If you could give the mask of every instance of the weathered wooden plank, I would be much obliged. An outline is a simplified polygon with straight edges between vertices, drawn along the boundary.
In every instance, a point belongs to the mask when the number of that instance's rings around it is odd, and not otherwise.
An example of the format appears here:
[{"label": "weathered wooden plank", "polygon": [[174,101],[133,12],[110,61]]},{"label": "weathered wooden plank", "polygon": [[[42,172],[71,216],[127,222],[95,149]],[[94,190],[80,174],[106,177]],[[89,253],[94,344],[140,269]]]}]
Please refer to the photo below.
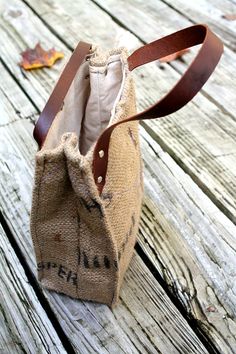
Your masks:
[{"label": "weathered wooden plank", "polygon": [[163,151],[143,129],[142,131],[142,148],[145,166],[145,196],[142,215],[139,242],[162,276],[190,314],[194,316],[217,345],[222,353],[234,353],[236,346],[236,290],[234,285],[236,272],[236,227],[217,208],[192,180],[179,166],[175,164],[168,154]]},{"label": "weathered wooden plank", "polygon": [[[6,106],[4,118],[5,125],[0,129],[4,148],[1,152],[2,159],[1,170],[3,174],[1,177],[1,198],[3,202],[3,212],[12,230],[16,235],[25,254],[31,267],[35,268],[34,257],[29,232],[29,223],[30,193],[32,185],[32,173],[33,157],[32,152],[36,151],[36,147],[29,136],[32,132],[32,124],[27,120],[23,119],[19,120],[15,119],[16,114],[14,112],[15,100],[21,98],[21,105],[26,108],[29,104],[15,84],[15,94],[11,95],[12,105]],[[58,314],[60,321],[65,321],[64,327],[67,333],[71,336],[71,330],[75,330],[82,331],[75,345],[83,344],[84,348],[90,348],[91,351],[97,348],[97,343],[90,338],[91,334],[98,336],[97,331],[99,331],[99,339],[100,343],[104,342],[106,335],[101,329],[107,323],[111,321],[114,325],[118,337],[128,341],[124,333],[133,341],[129,327],[132,323],[133,328],[137,327],[136,313],[132,311],[134,317],[129,320],[129,316],[124,308],[119,307],[115,315],[121,323],[119,328],[109,310],[104,307],[100,308],[92,304],[89,311],[94,311],[93,305],[96,310],[96,326],[86,332],[91,314],[87,309],[88,304],[78,302],[63,296],[46,292],[50,302]],[[8,78],[7,74],[3,76],[11,91],[13,82]],[[127,307],[126,302],[133,306],[128,297],[122,300],[124,303],[123,307]],[[147,346],[151,346],[147,342],[145,336],[140,339]],[[106,311],[106,317],[102,315],[101,311]],[[187,288],[182,291],[188,294]],[[139,347],[141,345],[135,342],[135,345]],[[208,327],[207,323],[204,323],[205,319],[203,320],[204,325]],[[82,320],[84,327],[79,324]],[[8,93],[7,86],[4,93]],[[143,282],[140,282],[141,288],[143,287]],[[146,227],[146,236],[149,231]],[[178,284],[178,279],[173,280]],[[116,339],[119,344],[121,339]],[[107,345],[112,345],[108,340]],[[136,273],[136,269],[130,271]],[[130,288],[130,282],[126,285]],[[27,110],[33,111],[32,107]],[[3,67],[0,72],[4,72]],[[6,124],[8,119],[10,124]],[[133,293],[131,297],[135,299]],[[231,336],[228,332],[226,336]],[[125,349],[125,345],[120,345]],[[140,347],[141,352],[144,348]],[[146,218],[144,214],[144,223]],[[126,321],[122,320],[126,317]]]},{"label": "weathered wooden plank", "polygon": [[[168,262],[167,264],[167,269],[168,267]],[[25,142],[27,145],[28,143],[27,141],[27,143]],[[30,146],[28,148],[30,149]],[[29,150],[29,151],[33,151],[31,150]],[[27,186],[26,190],[28,188]],[[25,127],[24,130],[26,129]],[[170,257],[171,259],[171,254]],[[226,336],[225,339],[227,336],[226,334]],[[155,86],[154,85],[154,87],[155,87]],[[14,124],[15,124],[15,123],[14,122]],[[25,134],[25,133],[24,132],[24,134]],[[32,149],[32,146],[31,148]],[[29,154],[28,153],[28,155],[29,155]],[[29,157],[29,159],[30,159],[30,158]],[[170,270],[171,272],[171,269]],[[225,337],[225,334],[224,335]]]},{"label": "weathered wooden plank", "polygon": [[[236,150],[235,139],[236,123],[234,118],[216,105],[200,93],[188,106],[170,117],[157,121],[148,122],[145,126],[156,140],[166,149],[225,213],[229,217],[236,223],[236,202],[234,197],[236,192],[235,177],[235,158]],[[64,37],[68,44],[72,46],[84,35],[85,40],[96,42],[100,39],[105,47],[114,45],[114,41],[120,41],[124,44],[129,41],[129,48],[134,46],[135,42],[130,34],[119,37],[120,28],[105,14],[88,1],[82,10],[76,3],[64,2],[59,5],[42,1],[39,7],[34,0],[27,0],[30,4],[59,35]],[[128,26],[144,40],[148,41],[182,27],[190,24],[190,22],[171,9],[165,4],[159,1],[145,3],[141,2],[137,5],[133,0],[126,4],[109,1],[100,5],[104,6]],[[168,90],[180,76],[168,66],[157,67],[154,63],[148,67],[141,69],[136,77],[137,81],[138,99],[142,109],[156,99],[157,82],[153,72],[155,71],[158,78],[160,95]],[[226,55],[226,59],[222,59],[221,63],[210,82],[205,86],[207,95],[214,95],[215,91],[221,90],[221,96],[230,101],[234,106],[235,94],[233,79],[229,72],[236,61],[229,63],[229,59]],[[106,20],[106,31],[101,25],[101,31],[93,31],[92,22],[96,21],[97,17],[103,24]],[[83,30],[86,17],[87,15],[91,30],[90,35]],[[140,23],[148,23],[147,30],[141,31]],[[177,69],[185,70],[186,65],[176,63]],[[69,23],[62,28],[61,21]],[[172,21],[168,20],[167,14],[170,13]],[[221,85],[220,76],[225,84]],[[228,85],[225,81],[226,76],[229,81]],[[77,20],[82,16],[81,22]],[[106,35],[110,32],[110,37]],[[62,7],[67,13],[63,12]]]},{"label": "weathered wooden plank", "polygon": [[0,292],[0,353],[11,353],[67,353],[66,352],[50,320],[41,305],[33,289],[30,284],[22,267],[4,232],[0,224],[0,235],[1,239],[0,250],[0,279],[1,283]]},{"label": "weathered wooden plank", "polygon": [[[235,170],[231,170],[235,160],[235,121],[201,95],[194,100],[195,106],[191,104],[179,113],[163,120],[157,123],[156,121],[147,124],[152,130],[152,134],[169,152],[193,177],[201,186],[213,199],[222,210],[235,222],[235,200],[234,196],[236,187],[233,183],[235,176]],[[60,18],[65,22],[69,15],[62,15],[60,8],[56,4],[41,3],[44,19],[48,21],[55,30],[60,30],[59,34],[62,35],[61,31],[66,31],[64,27],[62,28]],[[140,97],[144,97],[149,92],[150,99],[140,101],[142,107],[152,99],[154,100],[156,81],[146,80],[153,68],[144,71],[145,80],[138,80],[138,88],[140,88]],[[67,31],[67,37],[70,45],[75,41],[76,28],[78,33],[82,33],[81,24],[77,29],[78,6],[71,4],[70,9],[75,17],[77,22],[70,21]],[[169,81],[165,80],[166,74],[161,70],[158,71],[163,91],[178,77],[172,70],[169,74]],[[5,18],[8,19],[13,27],[18,30],[20,35],[25,36],[19,29],[22,20],[14,18],[9,20],[10,15],[5,12]],[[115,26],[110,19],[109,26],[114,32],[110,38],[107,38],[107,31],[101,33],[102,38],[107,45],[115,35]],[[28,18],[28,31],[35,40],[37,34],[32,30],[32,26],[39,26],[39,21],[33,19],[32,24]],[[95,13],[95,8],[93,4],[91,9],[88,5],[89,15],[94,13],[104,21],[102,17]],[[88,20],[95,21],[92,14],[90,15]],[[164,10],[169,11],[168,7],[164,4]],[[48,33],[41,39],[48,38]],[[54,12],[48,10],[53,6]],[[23,18],[27,17],[23,10]],[[119,15],[124,10],[120,9]],[[92,40],[91,36],[86,40]],[[31,80],[31,74],[29,74],[29,80]],[[150,93],[150,87],[154,89]],[[85,21],[86,12],[83,18]],[[48,42],[44,45],[49,46]],[[133,17],[130,22],[133,23]],[[5,43],[9,42],[4,39]]]},{"label": "weathered wooden plank", "polygon": [[70,52],[63,43],[58,40],[41,22],[36,16],[30,16],[30,13],[26,11],[26,6],[19,1],[11,2],[1,0],[0,5],[0,9],[1,17],[0,24],[1,38],[0,36],[1,49],[0,54],[2,62],[6,65],[13,76],[20,84],[25,91],[33,101],[37,108],[42,110],[51,91],[52,84],[57,80],[59,71],[61,70],[65,62],[59,60],[50,70],[42,69],[39,73],[33,70],[28,72],[26,72],[20,68],[19,63],[21,59],[20,53],[28,47],[33,48],[39,40],[45,49],[49,49],[53,46],[57,49],[63,50],[67,59]]},{"label": "weathered wooden plank", "polygon": [[[145,127],[150,127],[149,131],[152,135],[178,162],[195,180],[214,201],[232,220],[236,223],[236,206],[235,195],[236,191],[234,182],[235,178],[235,170],[231,168],[235,165],[235,156],[236,152],[235,137],[235,86],[231,72],[235,71],[236,55],[226,48],[220,63],[213,76],[201,91],[207,93],[207,100],[201,93],[185,108],[170,117],[158,121],[145,122]],[[127,3],[122,2],[118,3],[112,0],[102,2],[98,0],[98,3],[136,34],[144,41],[149,41],[191,24],[187,19],[170,8],[164,3],[160,1],[139,2],[134,0]],[[153,74],[155,65],[145,70],[144,80],[137,80],[141,98],[147,91],[149,96],[153,100],[155,100],[153,79],[149,79]],[[159,84],[166,92],[171,85],[175,76],[166,66],[162,66],[166,70],[157,73]],[[191,61],[196,50],[192,50],[191,54],[186,56],[184,60],[173,62],[173,67],[182,72],[186,69],[186,64]],[[227,106],[227,100],[233,108],[228,110],[229,114],[224,110]],[[148,23],[144,32],[140,23]],[[215,106],[211,101],[217,101]]]},{"label": "weathered wooden plank", "polygon": [[[108,306],[78,301],[63,295],[48,291],[43,292],[54,311],[63,329],[70,339],[76,351],[83,353],[121,353],[125,352],[130,353],[164,353],[168,352],[179,353],[207,353],[207,351],[184,319],[175,308],[140,258],[136,254],[126,276],[124,286],[121,293],[121,301],[118,307],[112,313]],[[1,210],[31,270],[35,274],[36,266],[29,229],[30,199],[32,187],[33,157],[36,150],[36,146],[32,138],[33,123],[25,118],[18,119],[15,111],[16,99],[29,113],[34,114],[33,107],[24,95],[20,93],[20,89],[5,72],[5,94],[0,90],[0,102],[6,103],[5,99],[6,95],[12,102],[5,105],[2,119],[4,123],[0,129],[1,140],[0,153],[0,166],[1,176],[0,180]],[[8,94],[8,86],[13,94],[13,85],[16,91],[10,98]],[[5,68],[1,67],[2,73]]]},{"label": "weathered wooden plank", "polygon": [[166,3],[191,21],[202,23],[206,23],[220,35],[224,41],[225,44],[235,51],[236,47],[236,26],[234,21],[229,21],[223,17],[225,15],[232,14],[232,15],[236,13],[236,4],[228,0],[209,0],[211,1],[203,0],[189,3],[189,2],[182,0],[175,0],[174,2],[169,0],[165,0],[165,4]]},{"label": "weathered wooden plank", "polygon": [[[103,353],[110,352],[126,352],[130,353],[143,352],[159,352],[164,353],[168,351],[175,353],[206,353],[206,351],[185,321],[179,314],[163,292],[161,288],[148,271],[142,261],[136,256],[127,274],[124,286],[121,295],[121,303],[113,314],[106,306],[86,303],[78,301],[47,291],[45,293],[65,331],[76,349],[83,353],[93,352],[95,351]],[[1,151],[1,165],[8,166],[8,172],[1,179],[1,195],[3,202],[2,206],[3,212],[12,230],[17,228],[16,238],[25,255],[29,252],[33,254],[31,241],[25,237],[29,234],[29,206],[27,202],[27,210],[25,210],[25,201],[30,199],[30,187],[24,184],[30,177],[25,166],[25,155],[21,156],[20,147],[23,133],[23,140],[27,140],[27,135],[21,131],[22,122],[16,122],[0,131],[3,138],[6,134],[7,145],[4,137],[3,146],[8,146],[6,151]],[[19,141],[13,133],[10,142],[10,128],[18,131]],[[35,260],[27,259],[31,269],[36,270]],[[14,140],[13,152],[10,146]],[[185,339],[181,338],[185,332]],[[13,220],[12,215],[17,215]],[[14,199],[17,193],[17,201]],[[27,250],[24,248],[27,243]]]},{"label": "weathered wooden plank", "polygon": [[[232,182],[235,178],[235,169],[231,169],[235,164],[235,120],[199,93],[197,98],[179,113],[165,119],[148,123],[152,131],[152,135],[182,166],[198,183],[224,212],[235,222],[236,218],[236,205],[234,196],[236,192],[236,185]],[[65,36],[67,42],[73,46],[84,32],[84,39],[90,41],[102,41],[106,47],[113,45],[114,38],[123,43],[129,39],[132,47],[136,45],[137,41],[131,34],[120,36],[120,27],[94,5],[89,2],[82,8],[87,10],[82,12],[80,7],[72,3],[70,6],[63,4],[70,13],[65,14],[61,8],[57,4],[40,2],[40,6],[35,4],[35,10],[39,12],[54,30],[61,36]],[[17,36],[17,43],[15,48],[5,47],[9,40],[8,33],[4,32],[1,37],[3,56],[4,60],[25,89],[33,96],[38,107],[42,109],[42,101],[50,90],[49,86],[55,76],[56,71],[62,67],[61,63],[51,71],[42,71],[44,91],[35,80],[35,73],[22,73],[16,64],[19,53],[19,42]],[[170,86],[179,78],[178,74],[168,66],[164,71],[153,64],[139,71],[137,78],[138,99],[141,108],[156,100],[156,79],[153,74],[154,69],[159,79],[159,88],[160,94],[167,91]],[[5,27],[9,26],[8,32],[12,32],[13,38],[16,32],[23,38],[23,42],[28,40],[20,24],[26,17],[27,20],[25,27],[34,39],[32,43],[36,43],[37,33],[45,33],[41,39],[43,44],[48,48],[55,40],[55,45],[64,48],[50,33],[47,29],[43,29],[42,24],[37,18],[28,16],[25,7],[21,7],[22,16],[10,18],[9,11],[5,10]],[[94,31],[92,24],[90,33],[84,25],[87,16],[93,23],[98,17],[102,22],[106,21],[106,30]],[[83,22],[76,21],[83,13]],[[169,8],[164,4],[165,12]],[[122,8],[118,14],[123,13]],[[66,26],[61,26],[62,21]],[[231,102],[235,101],[231,96]],[[32,86],[28,87],[31,81]],[[33,0],[30,5],[34,5]],[[111,35],[107,35],[108,31]]]},{"label": "weathered wooden plank", "polygon": [[[216,105],[200,94],[197,98],[179,113],[160,121],[149,122],[148,126],[152,129],[152,135],[182,166],[190,174],[232,221],[236,222],[236,204],[234,196],[236,192],[236,185],[231,181],[235,179],[234,163],[236,150],[234,128],[236,124],[234,118]],[[101,41],[105,47],[114,46],[114,40],[123,44],[128,44],[129,48],[137,46],[133,36],[122,29],[94,5],[87,1],[85,6],[78,6],[77,3],[64,2],[59,5],[52,2],[41,2],[39,7],[34,0],[27,0],[59,36],[64,38],[70,46],[74,46],[77,41],[82,38],[88,41]],[[130,2],[125,6],[118,5],[109,0],[105,6],[123,21],[128,16],[126,24],[140,36],[140,22],[150,23],[142,38],[146,40],[154,39],[154,30],[157,37],[191,23],[161,2],[139,4],[143,12],[138,11],[139,6],[135,7],[134,2]],[[168,90],[180,76],[167,65],[164,71],[154,65],[141,69],[136,77],[137,81],[138,97],[141,109],[157,99],[156,88],[156,79],[153,74],[154,70],[159,80],[159,96]],[[229,98],[231,103],[235,102],[235,90],[232,89],[233,85],[232,78],[227,70],[227,81],[230,77],[230,83],[222,86],[216,72],[206,87],[210,85],[210,89],[206,91],[208,95],[212,92],[223,90],[222,97]],[[96,17],[102,23],[106,22],[106,29],[100,25],[101,31],[93,30]],[[186,64],[175,64],[178,70],[185,70]],[[166,21],[166,14],[171,11],[171,18],[176,21]],[[134,6],[133,15],[126,12],[127,5],[130,9]],[[156,25],[159,17],[161,22],[158,29]],[[85,31],[84,23],[89,23]],[[228,69],[226,63],[222,67]],[[220,67],[217,71],[222,75]],[[153,11],[155,5],[158,11]],[[61,26],[62,20],[65,26]],[[87,28],[91,28],[89,34]]]},{"label": "weathered wooden plank", "polygon": [[[136,0],[131,0],[127,2],[124,0],[117,2],[114,0],[108,0],[104,2],[100,0],[96,0],[96,2],[123,25],[145,42],[149,42],[166,35],[193,24],[194,23],[161,0],[151,0],[147,2]],[[231,73],[236,70],[236,53],[226,47],[223,56],[212,78],[203,88],[202,92],[220,107],[233,116],[235,115],[235,83]],[[182,61],[175,61],[170,64],[178,71],[183,73],[186,69],[186,65],[190,63],[197,49],[192,49],[190,54],[186,55]],[[63,7],[69,12],[70,7],[69,2],[63,2]],[[216,33],[221,37],[221,35],[216,29]],[[26,0],[32,2],[36,0]],[[224,35],[222,39],[224,42]],[[143,29],[145,25],[145,31]]]}]

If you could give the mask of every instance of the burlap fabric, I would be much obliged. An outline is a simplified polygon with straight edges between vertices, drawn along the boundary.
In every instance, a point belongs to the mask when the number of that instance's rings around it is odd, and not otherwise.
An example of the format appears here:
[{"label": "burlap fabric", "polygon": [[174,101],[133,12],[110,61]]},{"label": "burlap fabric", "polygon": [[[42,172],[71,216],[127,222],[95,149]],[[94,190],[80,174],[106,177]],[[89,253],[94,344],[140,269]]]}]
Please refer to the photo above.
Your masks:
[{"label": "burlap fabric", "polygon": [[[74,132],[66,132],[62,134],[60,142],[57,147],[50,149],[43,148],[36,154],[35,167],[35,180],[33,192],[31,219],[31,232],[37,261],[38,277],[44,287],[81,299],[95,301],[107,304],[112,307],[117,303],[123,278],[132,256],[139,224],[143,187],[142,171],[138,127],[138,121],[121,124],[115,128],[112,134],[109,147],[109,156],[106,183],[101,195],[99,195],[92,172],[93,144],[85,156],[79,152],[79,138]],[[120,52],[124,64],[124,83],[119,101],[114,107],[115,113],[110,124],[128,117],[136,113],[135,93],[133,80],[126,64],[127,60],[127,53],[125,49],[119,49],[116,53]],[[110,51],[107,55],[97,56],[92,65],[100,67],[115,52]]]},{"label": "burlap fabric", "polygon": [[[71,57],[37,122],[34,132],[34,137],[42,148],[36,155],[35,176],[31,217],[31,230],[38,266],[38,276],[43,286],[77,298],[105,303],[112,307],[117,303],[123,278],[132,256],[139,224],[143,187],[143,182],[138,129],[138,120],[164,117],[180,109],[193,98],[212,74],[223,52],[223,45],[217,36],[205,25],[194,25],[145,45],[135,51],[129,57],[124,47],[104,54],[97,48],[93,48],[89,57],[91,46],[84,42],[79,43]],[[134,83],[131,76],[131,71],[140,66],[201,43],[202,46],[195,58],[178,82],[164,97],[142,112],[136,114]]]}]

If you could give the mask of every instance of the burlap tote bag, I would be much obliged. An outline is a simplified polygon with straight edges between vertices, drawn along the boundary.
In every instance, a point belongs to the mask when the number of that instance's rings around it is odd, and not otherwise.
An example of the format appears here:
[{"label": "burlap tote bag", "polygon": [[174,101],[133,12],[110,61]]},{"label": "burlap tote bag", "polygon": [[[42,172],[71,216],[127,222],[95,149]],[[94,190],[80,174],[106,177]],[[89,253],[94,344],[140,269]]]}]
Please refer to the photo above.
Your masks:
[{"label": "burlap tote bag", "polygon": [[[143,187],[142,162],[140,151],[138,124],[140,119],[160,118],[177,110],[187,103],[200,89],[212,73],[221,55],[222,45],[219,39],[204,25],[195,25],[141,47],[129,56],[125,47],[103,53],[99,47],[80,42],[65,67],[35,127],[34,136],[40,148],[36,154],[35,179],[33,193],[31,219],[31,232],[37,261],[38,277],[44,287],[81,299],[105,303],[112,307],[117,303],[122,280],[132,256],[139,224]],[[170,92],[165,97],[145,111],[137,114],[134,85],[131,72],[139,66],[184,49],[202,43],[201,49],[187,71]]]}]

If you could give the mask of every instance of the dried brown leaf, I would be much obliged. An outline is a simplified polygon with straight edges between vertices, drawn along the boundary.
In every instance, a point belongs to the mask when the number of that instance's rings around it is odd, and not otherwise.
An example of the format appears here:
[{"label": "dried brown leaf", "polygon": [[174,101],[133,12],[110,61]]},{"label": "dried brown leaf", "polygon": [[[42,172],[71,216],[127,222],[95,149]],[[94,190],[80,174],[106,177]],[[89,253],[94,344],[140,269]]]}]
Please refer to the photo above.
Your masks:
[{"label": "dried brown leaf", "polygon": [[51,67],[55,62],[55,61],[64,57],[64,55],[62,52],[58,52],[53,48],[49,50],[44,50],[41,46],[39,42],[35,47],[34,49],[28,49],[25,51],[21,53],[22,59],[20,63],[21,67],[22,67],[26,70],[28,70],[45,67]]}]

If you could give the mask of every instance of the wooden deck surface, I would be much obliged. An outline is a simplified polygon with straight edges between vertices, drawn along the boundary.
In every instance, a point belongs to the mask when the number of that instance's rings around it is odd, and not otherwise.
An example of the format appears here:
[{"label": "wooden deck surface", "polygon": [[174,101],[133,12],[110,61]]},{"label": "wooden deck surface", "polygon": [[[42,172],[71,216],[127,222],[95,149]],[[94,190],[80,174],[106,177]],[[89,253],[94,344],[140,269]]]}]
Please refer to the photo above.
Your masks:
[{"label": "wooden deck surface", "polygon": [[[0,353],[160,353],[167,354],[236,353],[236,125],[236,21],[229,21],[223,18],[224,14],[236,14],[236,2],[232,0],[202,0],[198,1],[176,0],[83,0],[40,0],[0,0],[0,212]],[[225,46],[224,54],[214,74],[194,100],[178,112],[166,118],[141,123],[140,130],[144,166],[145,192],[139,234],[134,256],[125,278],[119,306],[112,312],[107,306],[75,300],[69,297],[42,289],[36,279],[36,265],[29,228],[29,222],[34,166],[34,157],[37,147],[32,137],[33,127],[69,55],[79,40],[97,43],[106,49],[124,45],[131,51],[141,45],[194,23],[206,23],[223,39]],[[145,66],[134,73],[137,89],[138,109],[143,109],[167,92],[184,71],[196,52],[195,48],[181,59],[167,64],[156,62]],[[66,58],[51,68],[26,72],[19,68],[20,53],[28,47],[33,47],[39,40],[44,48],[56,47],[65,53]]]}]

